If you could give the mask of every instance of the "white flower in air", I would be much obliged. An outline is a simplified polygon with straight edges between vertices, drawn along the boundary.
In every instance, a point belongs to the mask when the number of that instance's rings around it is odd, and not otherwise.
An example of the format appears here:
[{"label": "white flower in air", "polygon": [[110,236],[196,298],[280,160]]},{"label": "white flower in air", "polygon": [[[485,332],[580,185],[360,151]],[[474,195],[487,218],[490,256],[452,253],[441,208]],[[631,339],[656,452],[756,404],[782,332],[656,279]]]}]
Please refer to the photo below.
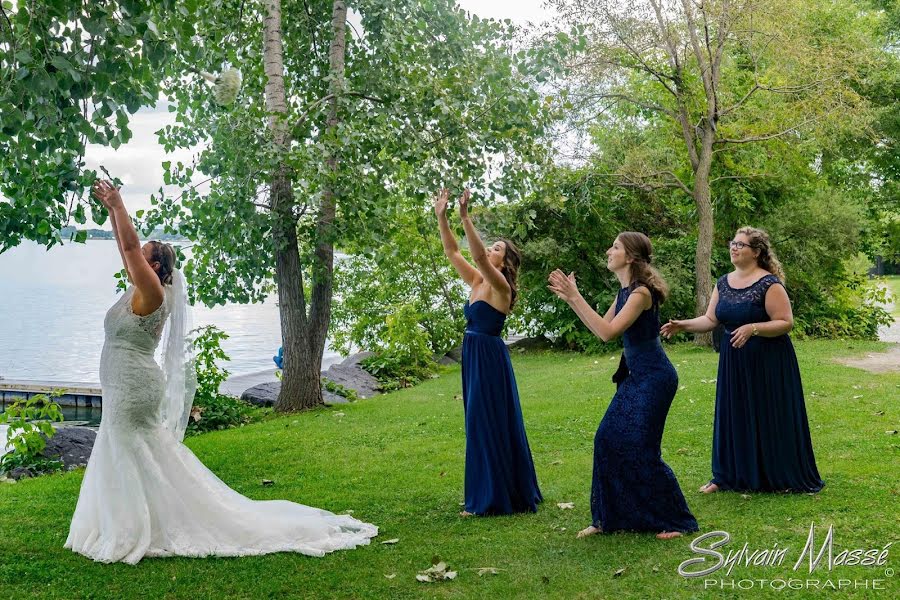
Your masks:
[{"label": "white flower in air", "polygon": [[226,70],[217,76],[201,70],[200,75],[209,81],[213,83],[213,97],[215,102],[220,105],[225,106],[232,104],[235,100],[242,84],[242,77],[239,70],[231,68]]}]

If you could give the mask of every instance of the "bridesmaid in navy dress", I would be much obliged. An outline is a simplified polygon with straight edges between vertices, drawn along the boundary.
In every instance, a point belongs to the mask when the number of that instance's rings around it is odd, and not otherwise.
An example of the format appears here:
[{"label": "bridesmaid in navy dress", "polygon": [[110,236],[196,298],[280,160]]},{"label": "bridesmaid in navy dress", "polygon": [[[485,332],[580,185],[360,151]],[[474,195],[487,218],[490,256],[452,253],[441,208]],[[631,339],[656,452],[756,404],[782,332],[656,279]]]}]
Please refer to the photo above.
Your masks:
[{"label": "bridesmaid in navy dress", "polygon": [[613,378],[617,385],[617,390],[598,428],[594,442],[594,463],[591,496],[592,525],[581,531],[578,537],[620,530],[656,532],[659,539],[668,539],[699,530],[697,522],[689,510],[674,473],[661,458],[661,441],[668,412],[678,387],[678,375],[660,344],[658,310],[668,293],[667,285],[651,265],[652,246],[646,235],[634,232],[622,232],[607,253],[607,267],[618,276],[621,288],[605,316],[601,316],[590,307],[578,291],[573,273],[567,276],[558,269],[549,276],[551,290],[568,304],[595,335],[606,341],[623,336],[624,352],[619,369]]},{"label": "bridesmaid in navy dress", "polygon": [[442,189],[434,203],[445,253],[461,277],[473,290],[464,308],[467,324],[462,350],[462,381],[466,439],[465,480],[465,510],[460,513],[464,517],[475,515],[497,515],[535,511],[542,500],[526,435],[515,378],[507,347],[500,336],[506,317],[516,300],[516,281],[520,258],[519,252],[511,242],[503,239],[485,248],[467,212],[470,191],[466,189],[459,201],[459,211],[471,253],[477,267],[473,267],[461,254],[447,219],[448,190]]},{"label": "bridesmaid in navy dress", "polygon": [[746,227],[739,230],[730,244],[730,255],[736,271],[719,278],[705,315],[694,319],[668,322],[663,328],[664,335],[670,336],[681,331],[706,333],[720,323],[724,324],[724,335],[720,351],[717,383],[712,456],[712,480],[700,488],[700,492],[711,493],[719,490],[817,492],[824,486],[815,463],[797,358],[788,334],[793,325],[791,305],[785,289],[783,271],[771,247],[767,233],[758,229]]}]

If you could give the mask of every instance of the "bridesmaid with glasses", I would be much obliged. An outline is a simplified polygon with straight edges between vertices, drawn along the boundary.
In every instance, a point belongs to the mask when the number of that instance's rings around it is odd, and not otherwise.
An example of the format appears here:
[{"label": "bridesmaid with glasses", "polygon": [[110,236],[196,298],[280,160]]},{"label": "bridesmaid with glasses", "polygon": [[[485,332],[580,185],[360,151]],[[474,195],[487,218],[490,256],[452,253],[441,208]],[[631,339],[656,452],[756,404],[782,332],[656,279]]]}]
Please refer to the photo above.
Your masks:
[{"label": "bridesmaid with glasses", "polygon": [[705,315],[690,320],[673,320],[663,326],[662,334],[668,338],[680,332],[700,333],[711,331],[721,322],[724,327],[718,369],[712,453],[712,479],[699,490],[705,494],[725,490],[766,492],[818,492],[824,485],[816,467],[797,358],[789,336],[793,323],[791,304],[784,286],[784,273],[765,231],[748,226],[738,230],[730,245],[730,254],[735,270],[719,279]]}]

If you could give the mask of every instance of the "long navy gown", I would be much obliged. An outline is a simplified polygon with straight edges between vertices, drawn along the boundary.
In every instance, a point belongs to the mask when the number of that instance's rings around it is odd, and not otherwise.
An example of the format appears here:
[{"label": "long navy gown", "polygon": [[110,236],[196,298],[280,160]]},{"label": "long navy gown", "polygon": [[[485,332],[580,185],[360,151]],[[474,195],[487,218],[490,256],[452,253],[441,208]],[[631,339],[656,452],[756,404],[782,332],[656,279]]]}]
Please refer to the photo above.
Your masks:
[{"label": "long navy gown", "polygon": [[[698,531],[698,524],[689,509],[673,472],[661,458],[661,441],[667,415],[678,387],[678,375],[665,353],[659,339],[658,302],[654,299],[653,306],[643,312],[623,334],[624,350],[622,363],[614,378],[619,386],[597,430],[594,443],[594,462],[591,501],[593,525],[606,533],[619,530],[686,533]],[[617,296],[616,312],[622,309],[631,293],[631,288],[621,288]]]},{"label": "long navy gown", "polygon": [[466,440],[465,481],[465,510],[476,515],[496,515],[535,511],[542,500],[525,431],[516,382],[507,347],[500,336],[506,315],[481,299],[470,305],[467,301],[464,308],[467,324],[462,350],[462,379]]},{"label": "long navy gown", "polygon": [[731,347],[731,334],[741,325],[770,321],[765,309],[765,297],[770,286],[782,284],[776,276],[768,274],[746,288],[734,289],[728,284],[727,275],[716,281],[719,298],[715,315],[724,328],[718,367],[712,458],[713,483],[725,490],[817,492],[825,485],[817,470],[810,435],[799,369],[794,349],[788,334],[770,338],[753,335],[741,349]]}]

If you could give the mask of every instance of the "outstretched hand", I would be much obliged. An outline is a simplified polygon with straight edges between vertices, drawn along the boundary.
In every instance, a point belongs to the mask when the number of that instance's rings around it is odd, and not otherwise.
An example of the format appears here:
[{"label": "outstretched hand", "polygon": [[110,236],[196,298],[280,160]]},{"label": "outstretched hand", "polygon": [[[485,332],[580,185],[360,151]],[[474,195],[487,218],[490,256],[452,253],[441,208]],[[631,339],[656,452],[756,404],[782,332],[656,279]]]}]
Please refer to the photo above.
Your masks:
[{"label": "outstretched hand", "polygon": [[115,187],[111,182],[104,180],[96,180],[92,187],[92,193],[109,211],[124,204],[118,188]]},{"label": "outstretched hand", "polygon": [[670,320],[670,321],[661,326],[660,332],[664,337],[668,339],[677,334],[686,330],[683,320]]},{"label": "outstretched hand", "polygon": [[470,189],[467,186],[458,201],[460,217],[464,219],[468,217],[468,205],[471,195]]},{"label": "outstretched hand", "polygon": [[558,268],[550,274],[548,278],[550,284],[548,287],[553,293],[566,302],[570,302],[579,296],[579,292],[573,271],[567,275]]},{"label": "outstretched hand", "polygon": [[438,192],[434,200],[433,207],[438,218],[446,218],[448,205],[449,191],[447,188],[441,188]]}]

